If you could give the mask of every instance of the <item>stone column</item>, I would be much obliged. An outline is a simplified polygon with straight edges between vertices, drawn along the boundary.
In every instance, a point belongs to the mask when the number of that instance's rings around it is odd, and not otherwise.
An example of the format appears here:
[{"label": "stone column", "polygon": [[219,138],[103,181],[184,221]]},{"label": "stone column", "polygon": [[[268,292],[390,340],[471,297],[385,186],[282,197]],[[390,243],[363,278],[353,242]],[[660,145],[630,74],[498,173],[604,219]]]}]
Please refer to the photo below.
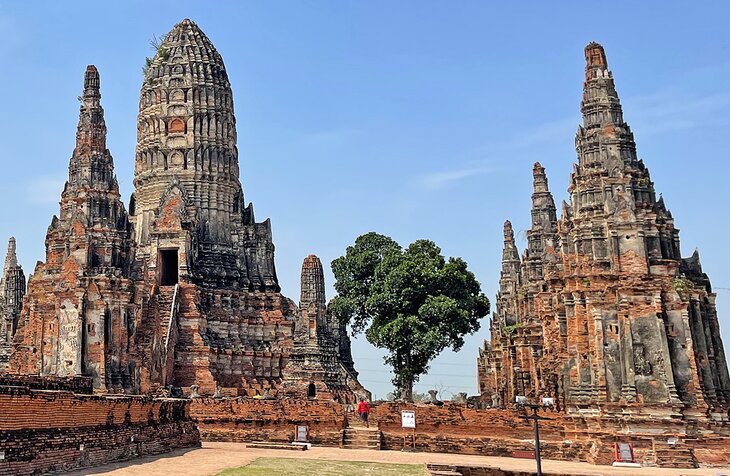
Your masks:
[{"label": "stone column", "polygon": [[657,319],[657,324],[661,336],[660,349],[657,351],[660,358],[655,360],[655,364],[659,367],[660,376],[662,376],[667,389],[668,397],[670,403],[676,405],[682,405],[675,385],[671,363],[671,357],[668,346],[666,331],[663,319],[658,314]]},{"label": "stone column", "polygon": [[620,338],[620,352],[624,373],[624,378],[621,391],[622,397],[629,403],[635,402],[636,398],[635,370],[633,352],[633,339],[631,329],[631,323],[630,316],[620,309],[618,315]]}]

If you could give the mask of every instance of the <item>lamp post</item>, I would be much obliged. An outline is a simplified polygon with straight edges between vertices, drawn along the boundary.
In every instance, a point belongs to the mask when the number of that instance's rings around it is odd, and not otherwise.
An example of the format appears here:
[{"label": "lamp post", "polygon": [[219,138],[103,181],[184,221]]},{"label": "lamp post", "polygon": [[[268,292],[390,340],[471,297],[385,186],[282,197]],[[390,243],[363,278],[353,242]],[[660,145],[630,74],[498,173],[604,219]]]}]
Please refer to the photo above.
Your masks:
[{"label": "lamp post", "polygon": [[552,405],[543,403],[543,405],[531,404],[519,404],[518,407],[532,410],[532,414],[521,415],[521,418],[533,421],[535,438],[535,457],[537,469],[537,476],[542,476],[541,459],[541,452],[539,434],[539,420],[552,420],[551,418],[541,417],[538,413],[538,409],[549,407]]}]

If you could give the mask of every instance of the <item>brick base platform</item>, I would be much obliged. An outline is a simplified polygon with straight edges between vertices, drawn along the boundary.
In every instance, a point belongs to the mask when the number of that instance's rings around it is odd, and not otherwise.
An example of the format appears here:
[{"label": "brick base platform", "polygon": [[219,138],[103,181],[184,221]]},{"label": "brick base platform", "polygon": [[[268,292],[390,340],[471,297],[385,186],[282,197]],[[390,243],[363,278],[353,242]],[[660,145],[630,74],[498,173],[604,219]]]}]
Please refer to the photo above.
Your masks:
[{"label": "brick base platform", "polygon": [[[575,417],[556,412],[549,415],[553,420],[541,424],[542,454],[544,458],[568,461],[581,461],[609,466],[614,460],[614,444],[618,442],[632,443],[637,461],[646,466],[676,467],[680,463],[673,455],[681,453],[687,467],[702,466],[730,466],[730,428],[723,424],[707,424],[703,427],[687,428],[670,420],[655,420],[636,414],[632,419],[614,423],[609,417]],[[423,452],[512,457],[515,453],[534,452],[532,423],[522,419],[516,410],[474,409],[462,404],[447,404],[442,407],[430,405],[408,405],[397,403],[374,404],[370,419],[371,427],[381,431],[383,450],[399,450],[403,448],[404,435],[411,437],[401,429],[400,412],[405,409],[416,411],[416,450]],[[323,446],[343,446],[344,429],[348,427],[351,416],[343,405],[322,400],[256,400],[244,398],[228,399],[194,399],[190,408],[191,417],[198,423],[202,439],[208,441],[249,442],[259,441],[292,442],[295,425],[308,425],[310,442]],[[618,423],[631,427],[632,434],[621,433]],[[669,452],[665,447],[667,440],[677,441]]]}]

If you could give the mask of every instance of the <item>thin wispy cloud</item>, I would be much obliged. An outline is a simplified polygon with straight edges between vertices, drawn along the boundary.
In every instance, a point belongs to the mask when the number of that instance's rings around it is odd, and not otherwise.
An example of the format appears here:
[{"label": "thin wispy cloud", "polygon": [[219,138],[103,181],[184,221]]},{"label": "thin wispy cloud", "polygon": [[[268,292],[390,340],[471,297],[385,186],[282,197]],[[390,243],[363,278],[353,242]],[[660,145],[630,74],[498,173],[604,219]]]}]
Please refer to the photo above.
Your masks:
[{"label": "thin wispy cloud", "polygon": [[496,171],[498,167],[494,164],[504,162],[504,157],[523,157],[527,155],[537,156],[537,149],[543,148],[546,144],[561,140],[573,131],[577,123],[577,117],[573,116],[546,122],[501,141],[492,142],[479,147],[469,152],[470,156],[483,157],[475,165],[473,159],[470,164],[462,164],[451,170],[439,171],[415,177],[412,182],[416,188],[426,191],[435,191],[473,177],[480,176]]},{"label": "thin wispy cloud", "polygon": [[569,134],[574,132],[580,120],[580,116],[576,114],[560,119],[553,120],[536,126],[518,135],[514,136],[509,140],[499,145],[504,152],[508,152],[520,149],[527,149],[547,143],[562,140]]},{"label": "thin wispy cloud", "polygon": [[[686,91],[680,88],[666,88],[655,93],[631,97],[622,100],[626,120],[640,136],[660,135],[712,125],[730,125],[730,93],[717,93],[701,96]],[[571,116],[546,122],[504,140],[486,144],[474,151],[476,155],[489,158],[482,159],[481,163],[493,162],[493,156],[522,157],[526,154],[535,155],[548,144],[552,144],[570,137],[581,122],[580,116],[576,114]],[[451,170],[440,171],[416,177],[412,182],[419,188],[426,191],[434,191],[466,179],[493,171],[493,167],[482,165],[471,166],[462,164]]]},{"label": "thin wispy cloud", "polygon": [[26,187],[26,194],[28,203],[39,205],[57,204],[65,183],[65,178],[61,177],[47,177],[38,177],[30,180]]},{"label": "thin wispy cloud", "polygon": [[486,174],[492,171],[493,167],[482,166],[434,173],[425,175],[418,177],[414,180],[414,184],[420,188],[431,191],[441,189],[453,183],[469,178]]},{"label": "thin wispy cloud", "polygon": [[303,134],[300,138],[303,143],[312,147],[325,148],[338,148],[348,144],[354,139],[355,139],[359,131],[353,127],[339,127],[331,129],[313,132],[307,134]]},{"label": "thin wispy cloud", "polygon": [[725,124],[730,123],[730,93],[718,93],[705,96],[699,96],[681,90],[667,89],[654,94],[629,98],[624,101],[628,123],[637,125],[633,128],[642,136],[657,135],[702,127],[708,125],[721,123]]}]

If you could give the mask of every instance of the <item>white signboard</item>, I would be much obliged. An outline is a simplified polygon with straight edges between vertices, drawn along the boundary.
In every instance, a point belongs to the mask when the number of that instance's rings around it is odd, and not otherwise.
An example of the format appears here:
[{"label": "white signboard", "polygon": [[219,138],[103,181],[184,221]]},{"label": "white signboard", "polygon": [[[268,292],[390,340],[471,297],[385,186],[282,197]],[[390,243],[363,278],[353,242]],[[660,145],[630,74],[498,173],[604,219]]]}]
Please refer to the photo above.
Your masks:
[{"label": "white signboard", "polygon": [[405,411],[401,411],[402,428],[411,428],[415,429],[416,427],[415,411],[409,411],[403,410]]},{"label": "white signboard", "polygon": [[308,438],[308,427],[304,425],[297,425],[296,428],[296,435],[295,441],[300,442],[306,442]]}]

